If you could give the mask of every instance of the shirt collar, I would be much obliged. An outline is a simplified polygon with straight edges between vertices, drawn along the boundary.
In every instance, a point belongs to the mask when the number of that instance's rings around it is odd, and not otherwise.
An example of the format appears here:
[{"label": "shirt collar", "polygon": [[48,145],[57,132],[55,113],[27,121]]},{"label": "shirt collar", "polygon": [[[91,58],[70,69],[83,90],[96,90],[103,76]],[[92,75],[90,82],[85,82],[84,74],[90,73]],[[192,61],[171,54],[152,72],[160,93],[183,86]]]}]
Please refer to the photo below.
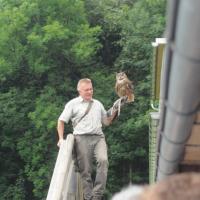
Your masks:
[{"label": "shirt collar", "polygon": [[[86,101],[80,96],[78,97],[80,102],[88,102]],[[93,103],[93,98],[91,100]]]}]

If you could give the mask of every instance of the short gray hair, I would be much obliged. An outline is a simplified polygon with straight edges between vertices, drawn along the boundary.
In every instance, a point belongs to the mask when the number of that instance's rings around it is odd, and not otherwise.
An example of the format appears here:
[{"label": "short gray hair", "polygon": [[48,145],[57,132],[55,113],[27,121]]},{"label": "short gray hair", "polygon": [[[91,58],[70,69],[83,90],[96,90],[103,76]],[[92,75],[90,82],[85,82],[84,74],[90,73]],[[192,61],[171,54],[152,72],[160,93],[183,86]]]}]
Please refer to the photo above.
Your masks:
[{"label": "short gray hair", "polygon": [[80,85],[83,83],[92,83],[92,81],[88,78],[82,78],[84,79],[80,79],[78,82],[77,87],[78,92],[80,89]]}]

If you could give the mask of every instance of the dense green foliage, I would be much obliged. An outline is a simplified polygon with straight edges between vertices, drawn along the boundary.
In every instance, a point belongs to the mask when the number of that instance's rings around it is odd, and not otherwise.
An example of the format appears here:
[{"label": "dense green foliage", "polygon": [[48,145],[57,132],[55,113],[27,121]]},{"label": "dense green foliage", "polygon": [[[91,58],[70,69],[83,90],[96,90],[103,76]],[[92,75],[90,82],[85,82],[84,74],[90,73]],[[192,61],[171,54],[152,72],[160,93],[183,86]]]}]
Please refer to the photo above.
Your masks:
[{"label": "dense green foliage", "polygon": [[[148,181],[148,118],[151,80],[150,79],[151,54],[152,52],[151,43],[157,37],[162,37],[165,24],[165,0],[79,0],[0,0],[0,195],[1,200],[36,200],[45,199],[50,181],[58,149],[56,148],[57,138],[56,127],[57,119],[67,101],[77,95],[75,88],[78,80],[83,77],[88,77],[93,80],[95,91],[94,97],[98,99],[104,104],[107,110],[118,97],[114,93],[115,73],[121,70],[126,72],[135,85],[135,102],[125,106],[122,110],[120,116],[111,126],[104,129],[108,143],[109,157],[109,174],[107,188],[107,198],[123,186],[131,182],[136,183],[143,183]],[[67,126],[66,133],[71,131],[71,127]]]}]

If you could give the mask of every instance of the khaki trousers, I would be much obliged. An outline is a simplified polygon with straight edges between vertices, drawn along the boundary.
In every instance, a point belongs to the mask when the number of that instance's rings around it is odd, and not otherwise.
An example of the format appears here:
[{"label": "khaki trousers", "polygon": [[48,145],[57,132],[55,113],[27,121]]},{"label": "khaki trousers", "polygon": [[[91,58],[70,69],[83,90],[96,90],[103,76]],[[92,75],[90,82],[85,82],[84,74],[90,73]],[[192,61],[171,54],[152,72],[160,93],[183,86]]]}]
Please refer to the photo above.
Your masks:
[{"label": "khaki trousers", "polygon": [[[82,179],[82,183],[84,195],[84,199],[88,200],[91,199],[96,200],[100,200],[103,195],[106,185],[108,166],[107,147],[104,135],[92,135],[86,134],[88,135],[75,135],[75,150],[77,159],[77,163]],[[92,179],[92,175],[94,167],[96,167],[96,176],[94,182]],[[96,166],[93,166],[94,162],[96,163]]]}]

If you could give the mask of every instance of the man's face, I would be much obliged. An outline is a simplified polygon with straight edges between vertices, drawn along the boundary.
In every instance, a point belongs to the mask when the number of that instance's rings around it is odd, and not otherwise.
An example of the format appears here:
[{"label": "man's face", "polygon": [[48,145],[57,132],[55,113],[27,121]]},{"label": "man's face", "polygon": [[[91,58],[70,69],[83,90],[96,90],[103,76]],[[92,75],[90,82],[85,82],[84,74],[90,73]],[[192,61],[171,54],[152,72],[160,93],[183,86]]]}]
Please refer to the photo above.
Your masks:
[{"label": "man's face", "polygon": [[87,101],[90,101],[92,99],[93,93],[93,87],[91,83],[82,83],[80,86],[79,93],[82,98]]}]

